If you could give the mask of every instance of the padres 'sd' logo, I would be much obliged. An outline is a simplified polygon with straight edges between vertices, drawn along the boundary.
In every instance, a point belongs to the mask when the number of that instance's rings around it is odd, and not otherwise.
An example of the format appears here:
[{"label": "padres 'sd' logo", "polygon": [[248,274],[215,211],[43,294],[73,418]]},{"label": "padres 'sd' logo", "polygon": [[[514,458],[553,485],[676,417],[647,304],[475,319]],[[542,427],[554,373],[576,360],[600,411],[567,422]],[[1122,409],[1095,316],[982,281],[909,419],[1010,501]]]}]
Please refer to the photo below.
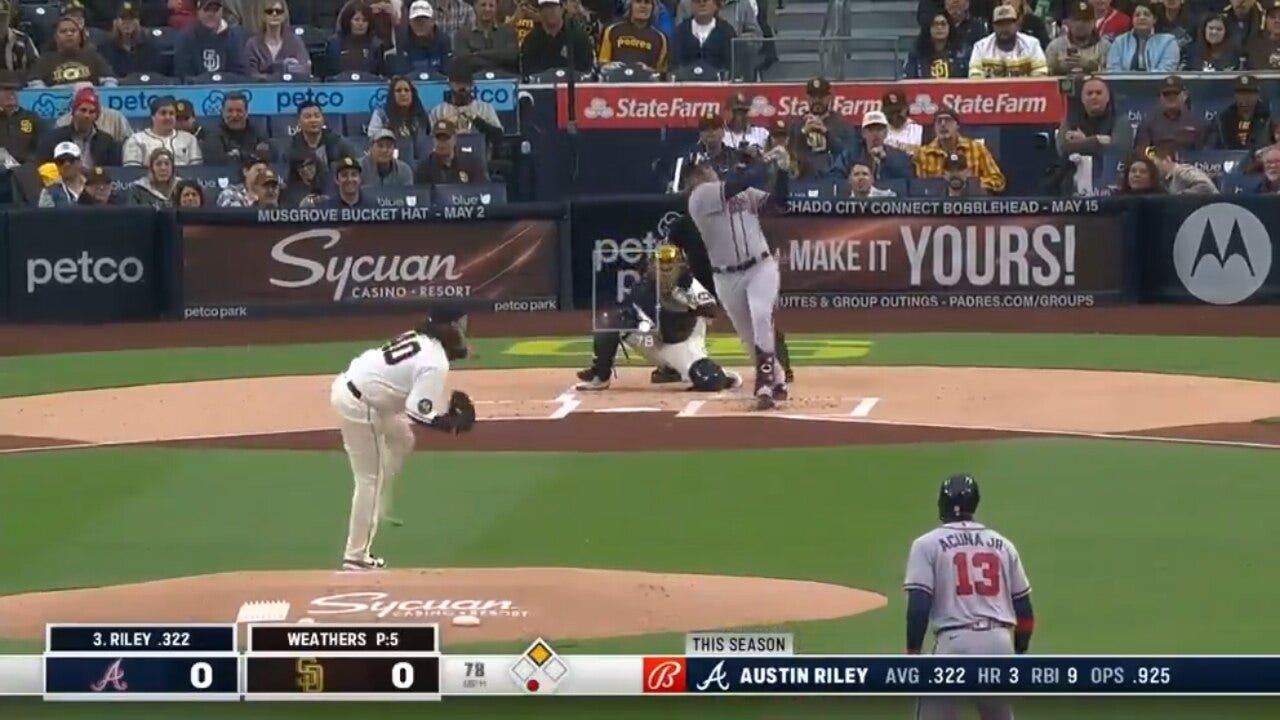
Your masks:
[{"label": "padres 'sd' logo", "polygon": [[309,693],[324,692],[324,668],[313,658],[298,658],[296,663],[297,681],[298,686],[302,692]]},{"label": "padres 'sd' logo", "polygon": [[24,117],[19,124],[19,129],[22,134],[32,134],[34,130],[34,126],[30,119]]}]

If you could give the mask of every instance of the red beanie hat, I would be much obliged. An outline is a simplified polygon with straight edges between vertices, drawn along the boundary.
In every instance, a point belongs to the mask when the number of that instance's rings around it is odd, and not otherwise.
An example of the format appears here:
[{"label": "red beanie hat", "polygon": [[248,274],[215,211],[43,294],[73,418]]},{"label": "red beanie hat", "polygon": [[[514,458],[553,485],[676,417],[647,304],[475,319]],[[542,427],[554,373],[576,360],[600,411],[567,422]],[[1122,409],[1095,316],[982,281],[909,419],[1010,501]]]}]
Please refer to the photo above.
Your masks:
[{"label": "red beanie hat", "polygon": [[81,105],[87,103],[93,105],[96,109],[100,110],[100,99],[93,87],[83,87],[74,94],[72,105],[72,111],[76,110]]}]

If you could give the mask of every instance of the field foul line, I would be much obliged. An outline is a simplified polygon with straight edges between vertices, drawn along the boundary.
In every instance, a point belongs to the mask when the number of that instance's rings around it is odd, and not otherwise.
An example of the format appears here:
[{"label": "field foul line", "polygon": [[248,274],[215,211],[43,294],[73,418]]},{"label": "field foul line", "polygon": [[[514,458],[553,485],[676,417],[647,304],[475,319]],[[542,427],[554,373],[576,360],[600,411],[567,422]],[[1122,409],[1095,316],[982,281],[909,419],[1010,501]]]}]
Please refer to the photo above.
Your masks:
[{"label": "field foul line", "polygon": [[[1130,433],[1021,428],[1001,426],[952,424],[917,421],[903,421],[774,413],[769,416],[796,420],[886,425],[893,426],[921,427],[941,429],[981,430],[1014,434],[1073,437],[1113,440],[1138,441],[1264,449],[1280,449],[1280,444],[1240,441],[1153,436]],[[758,417],[760,413],[738,413],[734,416],[749,417]]]},{"label": "field foul line", "polygon": [[572,390],[567,390],[554,400],[561,405],[549,415],[547,419],[557,420],[562,419],[567,416],[580,406],[582,401],[578,397]]},{"label": "field foul line", "polygon": [[871,412],[881,399],[874,397],[867,397],[860,400],[850,413],[850,417],[861,418],[869,416]]},{"label": "field foul line", "polygon": [[694,400],[688,402],[683,409],[682,408],[675,416],[681,418],[694,417],[707,402],[704,400]]}]

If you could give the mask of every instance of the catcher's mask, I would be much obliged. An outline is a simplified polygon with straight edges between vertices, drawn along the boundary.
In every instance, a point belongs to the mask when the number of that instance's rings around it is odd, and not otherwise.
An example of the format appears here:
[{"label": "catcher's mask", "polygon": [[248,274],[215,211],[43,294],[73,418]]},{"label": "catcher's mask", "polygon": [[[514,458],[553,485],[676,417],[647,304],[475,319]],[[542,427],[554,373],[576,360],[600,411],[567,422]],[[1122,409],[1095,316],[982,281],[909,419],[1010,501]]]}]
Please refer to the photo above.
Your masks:
[{"label": "catcher's mask", "polygon": [[676,283],[685,266],[683,251],[673,244],[665,243],[656,248],[654,258],[655,265],[662,287],[666,288],[673,287]]},{"label": "catcher's mask", "polygon": [[464,311],[443,309],[432,311],[424,321],[416,328],[418,332],[438,340],[444,348],[446,355],[451,361],[466,358],[469,354],[469,345],[465,337],[468,321]]}]

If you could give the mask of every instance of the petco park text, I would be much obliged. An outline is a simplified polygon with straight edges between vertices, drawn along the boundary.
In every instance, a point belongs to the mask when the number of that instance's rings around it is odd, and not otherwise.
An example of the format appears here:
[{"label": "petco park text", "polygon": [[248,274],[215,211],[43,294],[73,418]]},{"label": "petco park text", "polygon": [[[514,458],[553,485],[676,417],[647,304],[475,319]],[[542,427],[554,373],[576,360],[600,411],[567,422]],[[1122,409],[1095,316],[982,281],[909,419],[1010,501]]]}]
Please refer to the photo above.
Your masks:
[{"label": "petco park text", "polygon": [[449,617],[460,614],[494,617],[527,617],[530,611],[519,608],[512,600],[476,599],[393,599],[386,592],[354,592],[321,597],[311,600],[308,609],[308,615],[328,615],[371,614],[381,619],[392,618],[416,618]]}]

